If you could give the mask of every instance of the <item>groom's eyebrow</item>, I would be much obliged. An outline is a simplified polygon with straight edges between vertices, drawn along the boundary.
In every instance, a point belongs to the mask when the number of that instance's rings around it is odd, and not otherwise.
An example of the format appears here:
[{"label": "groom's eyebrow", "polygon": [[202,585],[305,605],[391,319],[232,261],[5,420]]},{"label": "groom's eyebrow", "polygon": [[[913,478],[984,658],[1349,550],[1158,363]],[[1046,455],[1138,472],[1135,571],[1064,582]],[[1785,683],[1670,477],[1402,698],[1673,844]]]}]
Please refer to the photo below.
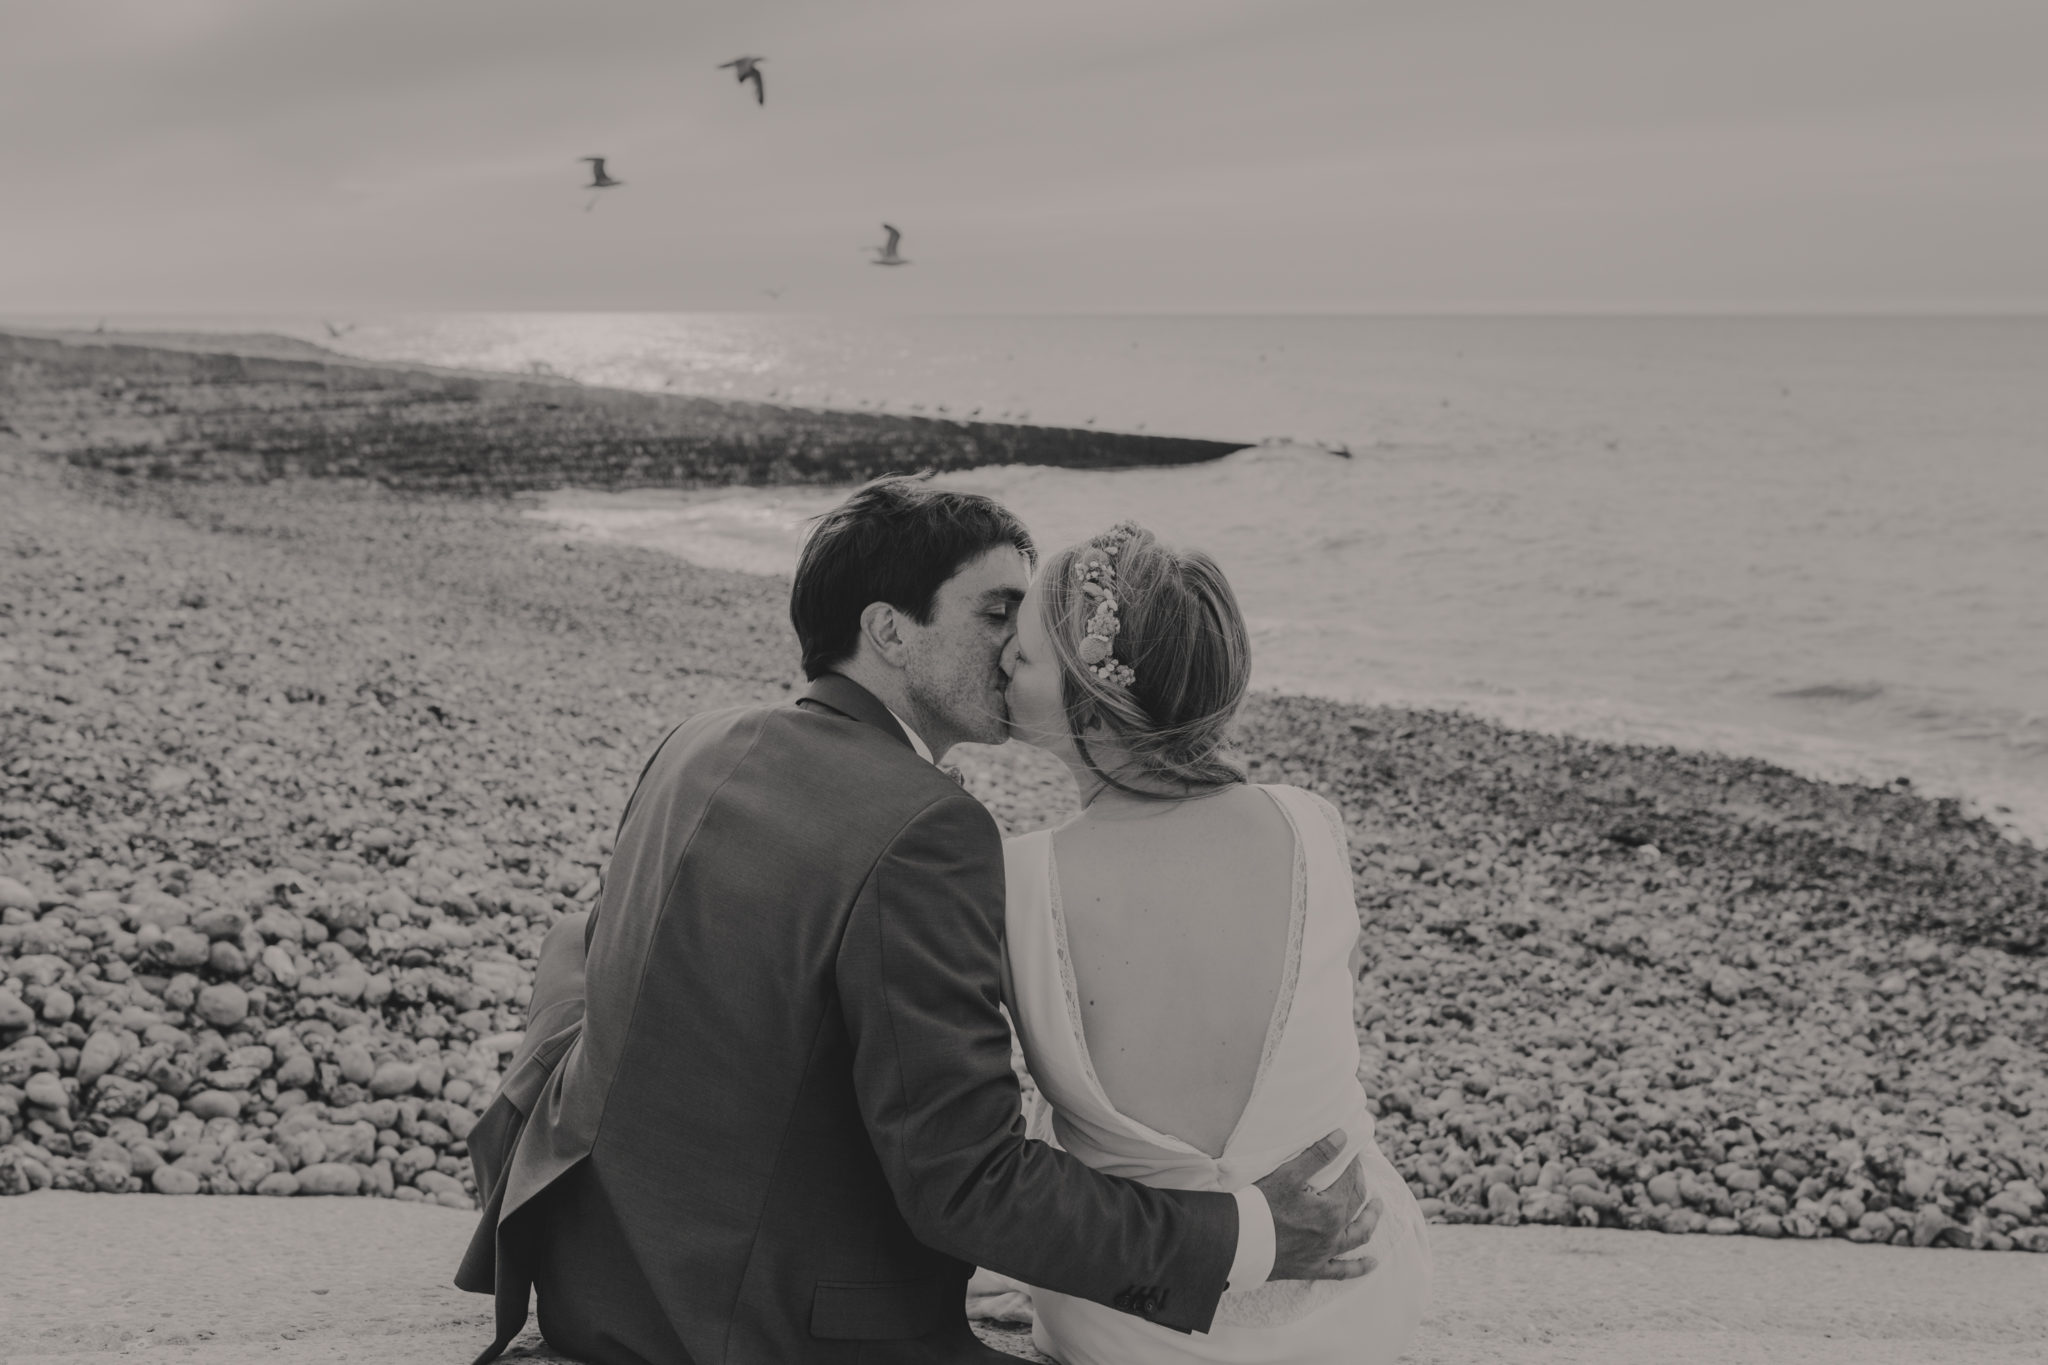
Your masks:
[{"label": "groom's eyebrow", "polygon": [[981,604],[984,607],[1002,606],[1009,607],[1019,604],[1025,595],[1023,591],[1014,587],[1004,587],[986,590],[982,595]]}]

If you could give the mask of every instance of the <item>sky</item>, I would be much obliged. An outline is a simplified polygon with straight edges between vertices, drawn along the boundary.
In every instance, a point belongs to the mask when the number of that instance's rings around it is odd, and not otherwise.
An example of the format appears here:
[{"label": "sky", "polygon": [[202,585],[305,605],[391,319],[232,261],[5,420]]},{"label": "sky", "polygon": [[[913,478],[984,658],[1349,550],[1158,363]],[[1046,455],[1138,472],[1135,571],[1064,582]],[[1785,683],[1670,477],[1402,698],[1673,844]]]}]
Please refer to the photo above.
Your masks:
[{"label": "sky", "polygon": [[[0,315],[589,309],[973,312],[2036,311],[2048,308],[2048,4],[2011,0],[751,0],[0,0]],[[717,65],[741,53],[765,55],[766,106]],[[909,267],[881,270],[867,261],[885,220],[900,226]],[[588,209],[583,155],[603,155],[623,182]]]}]

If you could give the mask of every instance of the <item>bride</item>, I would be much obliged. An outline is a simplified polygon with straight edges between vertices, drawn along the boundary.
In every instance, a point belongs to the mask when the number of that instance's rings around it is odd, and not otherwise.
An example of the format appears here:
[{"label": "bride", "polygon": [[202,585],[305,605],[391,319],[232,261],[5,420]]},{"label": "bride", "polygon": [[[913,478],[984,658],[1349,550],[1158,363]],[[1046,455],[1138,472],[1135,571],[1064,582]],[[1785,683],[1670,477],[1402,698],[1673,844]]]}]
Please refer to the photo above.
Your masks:
[{"label": "bride", "polygon": [[1270,1282],[1226,1293],[1210,1333],[1185,1335],[1094,1303],[1035,1289],[1037,1348],[1067,1365],[1145,1365],[1150,1362],[1393,1362],[1408,1345],[1429,1298],[1432,1265],[1421,1213],[1398,1173],[1374,1145],[1354,1028],[1351,953],[1360,932],[1341,817],[1325,799],[1294,786],[1249,784],[1222,744],[1249,677],[1248,636],[1229,584],[1207,555],[1176,552],[1130,522],[1051,557],[1031,585],[1004,661],[1012,736],[1064,759],[1078,784],[1082,808],[1063,824],[1007,841],[1006,995],[1029,1068],[1048,1106],[1033,1125],[1092,1167],[1162,1188],[1238,1191],[1330,1131],[1344,1129],[1350,1147],[1311,1184],[1329,1181],[1355,1154],[1385,1210],[1366,1249],[1377,1266],[1362,1279]]}]

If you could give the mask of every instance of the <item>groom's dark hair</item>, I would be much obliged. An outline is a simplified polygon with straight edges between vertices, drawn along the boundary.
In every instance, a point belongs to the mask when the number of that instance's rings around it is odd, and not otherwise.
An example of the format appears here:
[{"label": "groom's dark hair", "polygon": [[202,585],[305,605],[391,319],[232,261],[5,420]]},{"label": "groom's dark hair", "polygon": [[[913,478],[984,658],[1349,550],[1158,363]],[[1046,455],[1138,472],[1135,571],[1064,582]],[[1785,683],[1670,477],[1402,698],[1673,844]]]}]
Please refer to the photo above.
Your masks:
[{"label": "groom's dark hair", "polygon": [[1000,503],[983,495],[938,488],[911,477],[891,476],[864,485],[834,509],[817,518],[802,547],[791,591],[790,616],[800,643],[804,676],[814,680],[857,653],[861,615],[871,603],[885,602],[922,624],[930,624],[939,588],[969,562],[997,546],[1012,545],[1035,563],[1035,547],[1024,525]]}]

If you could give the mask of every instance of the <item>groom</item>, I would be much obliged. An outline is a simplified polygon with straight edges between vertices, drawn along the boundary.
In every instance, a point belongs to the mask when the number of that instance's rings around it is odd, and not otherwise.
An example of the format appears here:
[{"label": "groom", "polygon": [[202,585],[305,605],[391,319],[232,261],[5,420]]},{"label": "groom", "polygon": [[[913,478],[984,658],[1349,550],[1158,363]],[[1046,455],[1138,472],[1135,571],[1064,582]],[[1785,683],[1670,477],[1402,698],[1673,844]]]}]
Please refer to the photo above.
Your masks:
[{"label": "groom", "polygon": [[529,1285],[537,1291],[542,1332],[556,1349],[598,1365],[813,1361],[965,1362],[1003,1358],[979,1344],[964,1317],[964,1286],[974,1264],[1189,1332],[1208,1329],[1222,1291],[1275,1278],[1345,1278],[1371,1263],[1331,1259],[1367,1240],[1376,1218],[1355,1163],[1321,1195],[1305,1183],[1341,1151],[1340,1133],[1239,1194],[1158,1190],[1098,1173],[1053,1147],[1025,1139],[1000,992],[1004,874],[999,832],[989,813],[931,761],[959,742],[1001,742],[1006,711],[997,659],[1013,633],[1034,552],[1025,528],[993,500],[896,478],[867,485],[822,520],[804,546],[790,601],[810,688],[795,704],[697,715],[663,739],[630,797],[599,903],[582,935],[566,920],[544,946],[526,1036],[498,1099],[468,1139],[487,1208],[456,1283],[497,1297],[497,1355],[525,1322]]}]

